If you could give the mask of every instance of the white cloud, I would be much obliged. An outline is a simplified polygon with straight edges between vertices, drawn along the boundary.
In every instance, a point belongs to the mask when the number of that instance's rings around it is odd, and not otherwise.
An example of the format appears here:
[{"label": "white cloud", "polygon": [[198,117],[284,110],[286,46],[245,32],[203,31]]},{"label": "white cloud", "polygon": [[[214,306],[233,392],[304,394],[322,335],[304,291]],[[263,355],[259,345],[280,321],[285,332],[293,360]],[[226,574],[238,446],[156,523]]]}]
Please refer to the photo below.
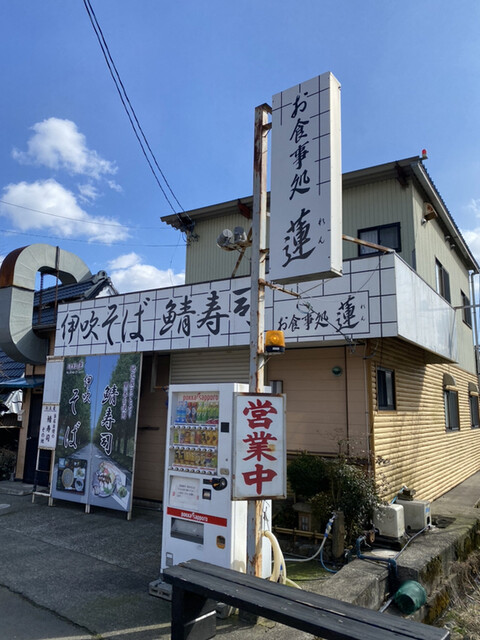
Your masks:
[{"label": "white cloud", "polygon": [[171,269],[164,270],[160,270],[151,265],[143,264],[141,258],[137,253],[131,253],[122,255],[108,263],[109,271],[109,275],[113,283],[120,293],[125,293],[167,287],[184,284],[186,274],[182,273],[175,274]]},{"label": "white cloud", "polygon": [[113,180],[108,180],[107,183],[110,189],[120,193],[124,191],[123,190],[122,187]]},{"label": "white cloud", "polygon": [[480,199],[476,199],[472,198],[466,207],[468,213],[475,215],[476,217],[480,217]]},{"label": "white cloud", "polygon": [[98,198],[100,194],[98,190],[94,185],[90,183],[84,184],[78,184],[79,199],[83,202],[92,202]]},{"label": "white cloud", "polygon": [[461,230],[462,235],[471,251],[474,255],[477,260],[480,261],[480,226],[472,230]]},{"label": "white cloud", "polygon": [[34,132],[27,144],[27,151],[13,150],[12,155],[18,161],[25,164],[41,165],[55,170],[64,169],[73,174],[86,175],[98,180],[104,175],[111,175],[116,173],[117,169],[115,164],[100,157],[97,152],[87,147],[85,136],[79,132],[75,123],[69,120],[52,117],[35,124],[31,128]]},{"label": "white cloud", "polygon": [[42,230],[55,236],[88,238],[88,240],[108,244],[118,241],[124,240],[129,237],[128,231],[114,220],[99,216],[91,216],[80,207],[74,194],[53,179],[38,181],[31,183],[23,182],[8,185],[4,188],[2,198],[4,202],[0,204],[0,215],[9,218],[16,228],[22,231]]},{"label": "white cloud", "polygon": [[109,269],[117,271],[127,269],[141,262],[141,258],[134,252],[130,252],[132,253],[122,255],[113,260],[109,262]]}]

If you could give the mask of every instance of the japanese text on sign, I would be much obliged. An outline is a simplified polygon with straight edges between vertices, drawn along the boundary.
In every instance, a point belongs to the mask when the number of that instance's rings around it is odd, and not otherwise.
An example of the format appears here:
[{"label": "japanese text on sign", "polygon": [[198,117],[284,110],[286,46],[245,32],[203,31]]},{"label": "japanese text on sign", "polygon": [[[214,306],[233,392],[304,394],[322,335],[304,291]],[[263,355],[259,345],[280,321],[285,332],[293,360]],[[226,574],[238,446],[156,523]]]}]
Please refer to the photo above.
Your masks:
[{"label": "japanese text on sign", "polygon": [[259,499],[285,496],[286,476],[285,421],[284,396],[264,394],[254,395],[243,395],[239,394],[236,399],[235,428],[235,445],[234,460],[235,468],[234,499]]},{"label": "japanese text on sign", "polygon": [[[60,308],[55,350],[57,356],[90,354],[157,350],[162,351],[179,349],[239,346],[249,343],[249,294],[248,281],[242,278],[235,282],[229,279],[216,284],[216,312],[211,307],[206,317],[202,312],[211,293],[202,293],[202,285],[192,285],[150,292],[152,300],[152,313],[148,321],[142,324],[140,336],[133,332],[135,339],[123,331],[120,319],[98,331],[98,340],[91,334],[85,341],[79,327],[84,317],[94,315],[100,325],[104,325],[113,305],[122,310],[122,315],[133,311],[138,303],[128,295],[98,300],[94,310],[77,305],[65,305]],[[362,263],[365,274],[362,278],[367,284],[364,290],[352,289],[352,278],[340,278],[328,283],[329,294],[325,296],[323,284],[312,289],[312,293],[301,304],[291,297],[277,292],[266,291],[266,313],[273,328],[285,331],[286,341],[295,341],[336,339],[340,331],[353,336],[368,336],[372,330],[370,285],[374,296],[378,296],[377,276],[374,272],[378,267],[378,258],[363,258]],[[175,314],[177,308],[185,297],[185,289],[189,292],[187,297],[192,300],[191,310],[196,311],[188,327]],[[78,385],[78,393],[87,403],[90,392],[89,386]],[[125,393],[122,397],[122,413],[127,414],[129,410]],[[390,257],[383,257],[382,270],[388,270]],[[77,374],[83,372],[74,369],[75,362],[66,373]],[[392,293],[383,287],[382,296]],[[72,404],[78,403],[79,398],[72,398]],[[80,322],[71,322],[74,317],[80,318]],[[373,322],[380,322],[381,318],[374,318]]]},{"label": "japanese text on sign", "polygon": [[276,224],[270,226],[270,278],[280,282],[293,282],[341,274],[342,265],[341,213],[340,113],[339,83],[329,72],[273,96],[272,127],[272,169],[271,208],[275,213]]},{"label": "japanese text on sign", "polygon": [[43,404],[41,417],[38,447],[41,449],[49,449],[54,450],[56,446],[57,435],[58,431],[58,421],[59,405],[50,403],[51,404]]}]

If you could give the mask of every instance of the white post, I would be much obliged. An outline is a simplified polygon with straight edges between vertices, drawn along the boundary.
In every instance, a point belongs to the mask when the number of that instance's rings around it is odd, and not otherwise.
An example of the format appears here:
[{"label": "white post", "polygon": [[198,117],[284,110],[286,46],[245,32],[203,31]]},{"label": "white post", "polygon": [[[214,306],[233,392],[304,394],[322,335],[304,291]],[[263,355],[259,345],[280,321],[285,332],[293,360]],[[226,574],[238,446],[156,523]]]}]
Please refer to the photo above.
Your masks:
[{"label": "white post", "polygon": [[[255,108],[254,161],[252,230],[251,263],[251,298],[250,321],[250,363],[249,392],[254,393],[262,393],[264,389],[264,324],[266,256],[267,180],[267,134],[271,126],[268,122],[268,117],[271,112],[271,106],[264,104]],[[261,565],[262,500],[248,500],[247,539],[247,573],[257,576],[261,576]]]}]

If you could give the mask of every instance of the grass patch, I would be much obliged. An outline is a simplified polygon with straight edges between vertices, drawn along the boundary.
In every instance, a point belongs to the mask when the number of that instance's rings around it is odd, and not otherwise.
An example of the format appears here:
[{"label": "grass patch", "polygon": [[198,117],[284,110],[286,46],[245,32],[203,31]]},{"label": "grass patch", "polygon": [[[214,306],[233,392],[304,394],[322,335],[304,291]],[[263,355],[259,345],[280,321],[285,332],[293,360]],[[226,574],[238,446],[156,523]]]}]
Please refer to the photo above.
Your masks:
[{"label": "grass patch", "polygon": [[329,578],[331,574],[324,570],[318,560],[314,560],[307,562],[286,562],[287,577],[296,582],[323,579]]}]

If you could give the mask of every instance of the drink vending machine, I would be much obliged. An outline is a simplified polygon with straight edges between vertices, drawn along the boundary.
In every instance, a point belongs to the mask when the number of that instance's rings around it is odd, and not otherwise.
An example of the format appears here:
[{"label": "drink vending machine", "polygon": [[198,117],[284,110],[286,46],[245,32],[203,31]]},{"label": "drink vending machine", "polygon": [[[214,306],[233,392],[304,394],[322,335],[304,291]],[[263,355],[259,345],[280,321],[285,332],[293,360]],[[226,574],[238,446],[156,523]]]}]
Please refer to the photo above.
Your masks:
[{"label": "drink vending machine", "polygon": [[[246,572],[247,504],[246,500],[232,500],[232,480],[234,431],[235,427],[233,417],[235,394],[248,392],[248,385],[237,383],[214,385],[172,385],[169,389],[169,395],[163,511],[163,525],[161,563],[161,573],[165,568],[194,558],[239,571]],[[271,550],[269,541],[264,537],[262,574],[267,578],[271,572]],[[270,529],[271,502],[265,500],[264,529]]]}]

